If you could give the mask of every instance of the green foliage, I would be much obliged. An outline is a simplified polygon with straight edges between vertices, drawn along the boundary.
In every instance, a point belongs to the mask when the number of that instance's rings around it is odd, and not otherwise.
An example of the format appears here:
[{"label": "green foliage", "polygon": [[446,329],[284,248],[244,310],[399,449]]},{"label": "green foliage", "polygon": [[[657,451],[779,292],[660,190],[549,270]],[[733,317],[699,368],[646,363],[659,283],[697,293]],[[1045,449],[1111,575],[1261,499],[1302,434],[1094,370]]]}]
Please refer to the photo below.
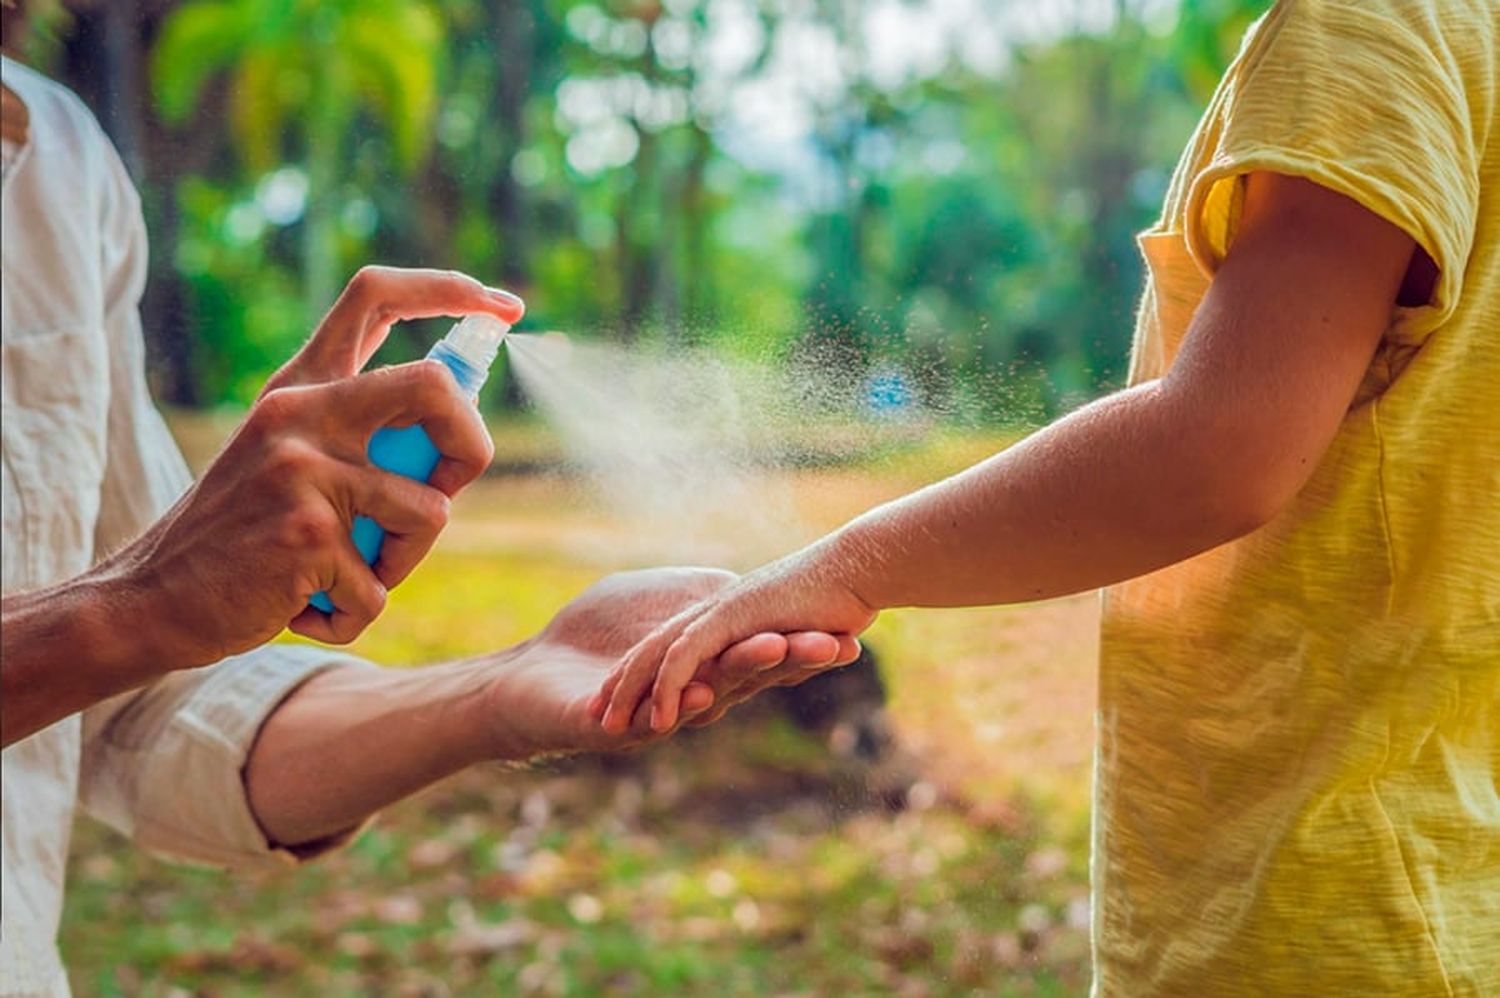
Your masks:
[{"label": "green foliage", "polygon": [[306,179],[301,266],[307,304],[302,323],[313,320],[331,301],[339,276],[346,270],[336,229],[339,174],[350,153],[345,141],[362,111],[390,137],[390,158],[409,179],[427,150],[442,58],[443,30],[435,12],[420,0],[192,0],[172,12],[153,53],[152,68],[160,113],[167,122],[184,123],[193,114],[209,81],[225,72],[230,76],[227,101],[229,132],[241,162],[253,174],[264,174],[285,157],[301,163]]},{"label": "green foliage", "polygon": [[[974,61],[955,40],[935,58],[892,74],[889,49],[870,34],[869,7],[844,0],[791,9],[755,0],[736,5],[684,0],[666,4],[555,0],[492,4],[469,0],[189,0],[170,10],[150,56],[156,116],[203,146],[185,172],[155,170],[167,187],[146,202],[179,206],[178,259],[198,337],[194,372],[205,400],[245,401],[332,299],[340,281],[364,261],[460,268],[525,294],[532,328],[562,328],[576,335],[711,345],[738,356],[779,362],[832,347],[855,379],[868,370],[899,368],[937,409],[1006,425],[1043,416],[1121,380],[1142,270],[1132,236],[1154,219],[1174,160],[1228,58],[1266,0],[1182,0],[1175,10],[1122,0],[1112,22],[1013,39],[1000,59]],[[394,354],[411,356],[435,330],[397,330]],[[823,49],[807,73],[797,66],[810,37]]]},{"label": "green foliage", "polygon": [[294,151],[286,140],[302,131],[307,147],[328,138],[313,131],[345,131],[363,106],[389,127],[397,162],[410,172],[425,152],[436,98],[444,32],[436,13],[423,3],[406,0],[347,0],[193,0],[178,7],[167,20],[152,55],[152,66],[158,110],[165,121],[180,124],[190,120],[209,81],[226,71],[232,74],[230,123],[238,152],[252,170],[266,170]]},{"label": "green foliage", "polygon": [[1254,20],[1265,12],[1269,5],[1263,0],[1183,0],[1172,47],[1172,56],[1185,85],[1196,99],[1206,101],[1216,86],[1222,69],[1235,54],[1245,31]]}]

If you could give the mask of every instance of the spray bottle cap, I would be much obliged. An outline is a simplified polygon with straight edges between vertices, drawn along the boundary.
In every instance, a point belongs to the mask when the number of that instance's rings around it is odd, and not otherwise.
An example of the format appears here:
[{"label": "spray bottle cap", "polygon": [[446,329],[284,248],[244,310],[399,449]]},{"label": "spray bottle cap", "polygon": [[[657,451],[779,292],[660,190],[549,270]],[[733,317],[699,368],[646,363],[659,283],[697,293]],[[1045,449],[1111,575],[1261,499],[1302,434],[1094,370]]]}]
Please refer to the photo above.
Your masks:
[{"label": "spray bottle cap", "polygon": [[498,355],[499,348],[512,327],[489,314],[472,314],[465,317],[450,330],[443,340],[454,353],[480,371],[486,371]]}]

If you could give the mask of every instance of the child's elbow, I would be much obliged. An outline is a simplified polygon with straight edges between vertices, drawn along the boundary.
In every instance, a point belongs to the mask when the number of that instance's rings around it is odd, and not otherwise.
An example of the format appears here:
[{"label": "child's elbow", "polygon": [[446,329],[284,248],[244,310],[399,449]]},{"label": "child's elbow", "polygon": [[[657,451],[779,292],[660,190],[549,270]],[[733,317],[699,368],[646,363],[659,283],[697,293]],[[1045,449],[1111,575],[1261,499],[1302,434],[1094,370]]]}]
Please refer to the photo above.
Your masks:
[{"label": "child's elbow", "polygon": [[1205,504],[1212,512],[1210,517],[1223,541],[1233,540],[1260,529],[1279,517],[1291,504],[1307,480],[1301,468],[1279,459],[1256,460],[1254,454],[1241,451],[1219,462],[1209,476]]},{"label": "child's elbow", "polygon": [[1258,530],[1277,518],[1289,503],[1289,497],[1261,488],[1249,488],[1225,513],[1221,526],[1226,540],[1233,540]]}]

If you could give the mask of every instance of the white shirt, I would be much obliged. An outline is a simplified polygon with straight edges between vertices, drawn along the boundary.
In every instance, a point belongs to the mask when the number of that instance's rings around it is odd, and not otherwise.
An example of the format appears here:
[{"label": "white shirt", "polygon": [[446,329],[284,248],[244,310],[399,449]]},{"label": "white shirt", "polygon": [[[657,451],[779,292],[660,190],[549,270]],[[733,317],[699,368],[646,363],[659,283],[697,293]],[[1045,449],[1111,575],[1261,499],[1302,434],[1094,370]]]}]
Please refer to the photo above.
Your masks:
[{"label": "white shirt", "polygon": [[[138,305],[146,274],[146,237],[136,194],[111,144],[81,102],[66,89],[5,58],[2,80],[29,108],[30,136],[4,172],[0,240],[0,489],[3,493],[3,590],[7,593],[41,587],[78,575],[157,519],[191,482],[187,467],[148,395]],[[292,861],[287,853],[270,848],[248,807],[240,770],[262,721],[293,688],[320,669],[352,660],[313,648],[268,646],[205,670],[172,673],[152,686],[93,707],[8,747],[0,756],[0,996],[69,994],[55,940],[61,909],[70,827],[78,807],[117,828],[148,849],[175,858],[223,866]]]}]

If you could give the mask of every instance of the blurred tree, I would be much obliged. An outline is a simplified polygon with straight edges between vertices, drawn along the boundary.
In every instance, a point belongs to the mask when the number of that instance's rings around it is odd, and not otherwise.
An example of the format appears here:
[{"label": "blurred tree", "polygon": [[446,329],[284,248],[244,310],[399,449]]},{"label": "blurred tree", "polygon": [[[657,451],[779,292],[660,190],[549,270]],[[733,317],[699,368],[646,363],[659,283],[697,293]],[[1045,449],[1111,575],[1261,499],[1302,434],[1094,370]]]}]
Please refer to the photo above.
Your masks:
[{"label": "blurred tree", "polygon": [[[1245,28],[1270,0],[1030,0],[981,0],[982,18],[971,24],[933,0],[367,0],[73,0],[41,60],[91,101],[137,173],[156,250],[146,312],[158,384],[174,402],[244,401],[298,340],[357,262],[458,267],[525,292],[535,327],[650,341],[704,342],[758,361],[839,358],[845,380],[867,369],[901,369],[925,399],[988,420],[1032,419],[1119,380],[1142,270],[1132,235],[1153,221],[1175,157]],[[413,355],[434,332],[418,324],[393,336],[385,361]],[[149,49],[154,107],[133,90]],[[976,59],[973,43],[988,32],[995,51]]]},{"label": "blurred tree", "polygon": [[309,321],[330,304],[344,269],[336,243],[341,165],[352,156],[349,140],[362,110],[389,132],[397,163],[409,174],[419,165],[427,149],[436,104],[444,28],[435,11],[418,0],[191,0],[170,15],[153,54],[153,77],[160,115],[179,124],[191,118],[206,82],[223,71],[232,74],[228,127],[246,167],[263,173],[288,156],[301,160],[307,173],[302,252],[303,279]]},{"label": "blurred tree", "polygon": [[1205,103],[1213,92],[1225,67],[1235,54],[1249,25],[1270,7],[1268,0],[1182,0],[1170,49],[1171,63],[1176,69],[1187,91],[1196,103]]}]

